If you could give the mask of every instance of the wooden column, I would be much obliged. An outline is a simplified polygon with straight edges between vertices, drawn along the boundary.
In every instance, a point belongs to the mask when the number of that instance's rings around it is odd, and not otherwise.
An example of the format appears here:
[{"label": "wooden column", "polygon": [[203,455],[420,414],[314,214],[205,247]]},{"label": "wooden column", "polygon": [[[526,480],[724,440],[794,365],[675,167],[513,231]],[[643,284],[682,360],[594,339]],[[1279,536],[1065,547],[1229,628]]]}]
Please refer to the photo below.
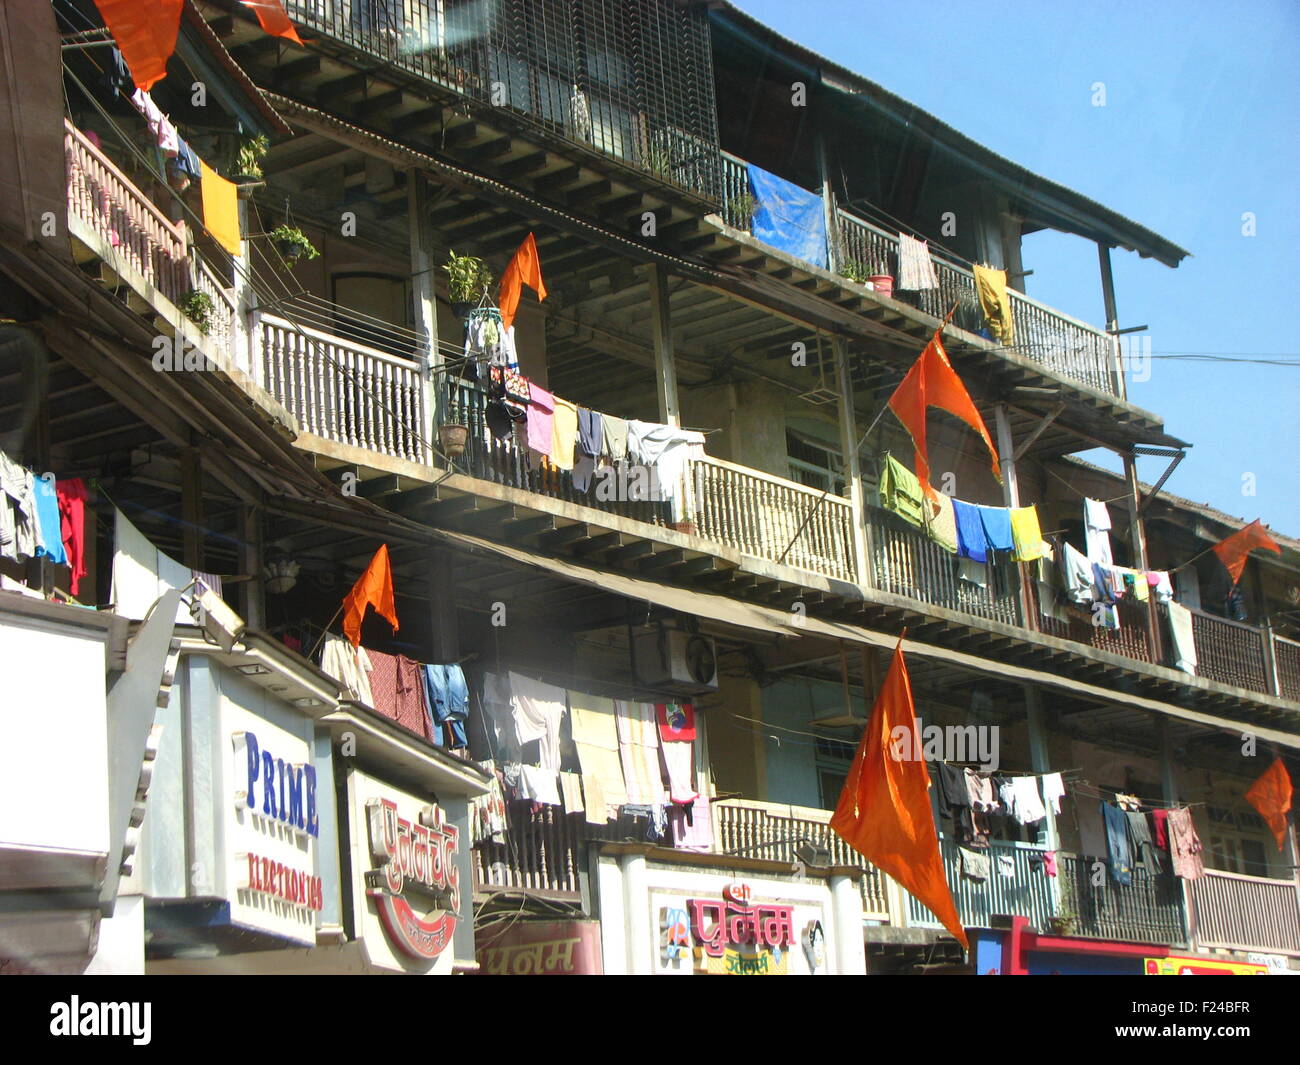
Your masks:
[{"label": "wooden column", "polygon": [[240,542],[237,567],[240,574],[251,576],[248,581],[243,582],[239,606],[241,614],[249,628],[265,628],[262,521],[260,507],[249,504],[241,504],[238,513],[238,538]]},{"label": "wooden column", "polygon": [[200,451],[195,447],[187,447],[181,451],[181,494],[183,533],[183,564],[194,570],[205,570],[203,544],[202,474]]},{"label": "wooden column", "polygon": [[676,426],[680,426],[680,412],[675,358],[671,328],[670,301],[667,285],[667,272],[663,265],[656,262],[647,267],[649,285],[660,422]]},{"label": "wooden column", "polygon": [[[1052,773],[1044,710],[1038,689],[1026,684],[1023,688],[1025,701],[1031,768],[1035,774]],[[1046,815],[1044,823],[1045,837],[1044,842],[1048,850],[1060,852],[1060,839],[1055,813],[1050,803],[1045,803]],[[1054,912],[1059,912],[1060,894],[1059,877],[1049,878],[1053,899]]]},{"label": "wooden column", "polygon": [[1172,738],[1172,720],[1162,715],[1158,720],[1159,742],[1159,770],[1163,801],[1171,804],[1178,802],[1178,795]]},{"label": "wooden column", "polygon": [[432,660],[437,663],[453,663],[460,660],[460,651],[453,556],[450,550],[438,548],[433,550],[429,570],[429,588],[430,592]]},{"label": "wooden column", "polygon": [[845,343],[838,338],[833,342],[838,399],[838,417],[841,436],[841,449],[851,506],[853,558],[857,582],[863,585],[874,584],[869,562],[871,557],[870,529],[867,523],[858,446],[858,439],[850,363]]},{"label": "wooden column", "polygon": [[[1002,472],[1004,503],[1009,508],[1021,507],[1015,458],[1015,452],[1008,411],[1005,404],[1000,403],[995,406],[995,424],[999,455],[999,464]],[[1036,619],[1032,612],[1027,583],[1028,579],[1023,564],[1016,562],[1018,594],[1022,625],[1026,628],[1036,628]]]},{"label": "wooden column", "polygon": [[413,320],[421,348],[417,355],[425,381],[425,409],[422,425],[417,427],[427,449],[434,436],[439,419],[438,409],[442,383],[442,357],[439,349],[436,298],[436,267],[433,257],[433,243],[429,215],[428,180],[418,169],[407,170],[408,220],[410,231],[410,256],[412,279]]},{"label": "wooden column", "polygon": [[1107,329],[1112,345],[1112,371],[1116,395],[1127,400],[1125,379],[1122,362],[1119,357],[1119,339],[1115,332],[1118,328],[1117,312],[1112,269],[1108,245],[1097,243]]}]

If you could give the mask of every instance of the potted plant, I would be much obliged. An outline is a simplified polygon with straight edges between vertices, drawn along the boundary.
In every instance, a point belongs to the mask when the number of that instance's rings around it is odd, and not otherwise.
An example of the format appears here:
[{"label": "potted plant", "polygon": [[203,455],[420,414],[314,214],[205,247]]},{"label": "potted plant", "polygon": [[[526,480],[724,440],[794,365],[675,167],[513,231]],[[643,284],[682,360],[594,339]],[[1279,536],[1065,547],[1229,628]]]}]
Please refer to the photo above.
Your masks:
[{"label": "potted plant", "polygon": [[190,289],[180,299],[178,308],[187,319],[194,323],[201,333],[207,334],[211,324],[211,318],[214,308],[213,300],[207,293],[194,289]]},{"label": "potted plant", "polygon": [[755,197],[748,193],[743,193],[730,200],[727,205],[727,213],[729,222],[736,228],[745,232],[750,232],[753,217],[758,208],[758,202]]},{"label": "potted plant", "polygon": [[303,258],[310,260],[319,257],[319,252],[302,231],[296,227],[286,224],[280,224],[269,234],[277,251],[290,267],[295,266]]},{"label": "potted plant", "polygon": [[259,182],[263,179],[261,160],[269,149],[269,141],[265,135],[259,134],[244,141],[237,150],[233,171],[233,180],[238,184],[249,184]]},{"label": "potted plant", "polygon": [[839,270],[840,274],[849,280],[862,284],[868,284],[870,275],[868,270],[857,260],[848,260],[841,264]]},{"label": "potted plant", "polygon": [[452,250],[443,269],[447,273],[449,295],[454,313],[458,319],[466,319],[474,307],[490,289],[493,280],[482,259],[473,256],[458,255]]},{"label": "potted plant", "polygon": [[894,281],[893,277],[889,272],[887,261],[878,258],[870,267],[870,275],[866,281],[876,292],[887,297],[892,297]]},{"label": "potted plant", "polygon": [[440,449],[448,458],[454,459],[459,457],[465,453],[469,431],[468,426],[462,423],[447,422],[440,425],[438,430],[439,436]]}]

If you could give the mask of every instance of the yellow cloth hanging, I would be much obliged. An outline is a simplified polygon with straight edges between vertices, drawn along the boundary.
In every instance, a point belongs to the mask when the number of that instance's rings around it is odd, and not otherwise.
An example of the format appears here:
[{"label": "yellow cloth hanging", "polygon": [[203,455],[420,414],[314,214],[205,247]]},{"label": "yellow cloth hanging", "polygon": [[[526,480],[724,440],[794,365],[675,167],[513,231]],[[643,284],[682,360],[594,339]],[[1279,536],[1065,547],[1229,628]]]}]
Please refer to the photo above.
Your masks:
[{"label": "yellow cloth hanging", "polygon": [[201,190],[205,227],[217,242],[232,255],[238,257],[241,253],[241,234],[239,220],[237,187],[219,175],[200,158]]},{"label": "yellow cloth hanging", "polygon": [[978,295],[990,333],[1001,344],[1010,344],[1014,339],[1014,325],[1007,285],[1007,276],[1005,271],[977,265],[973,269]]},{"label": "yellow cloth hanging", "polygon": [[552,426],[552,453],[550,457],[553,465],[560,470],[573,470],[575,463],[575,448],[578,432],[578,417],[576,405],[559,397],[554,397],[554,408]]},{"label": "yellow cloth hanging", "polygon": [[1021,508],[1011,508],[1010,515],[1016,562],[1029,562],[1042,557],[1044,545],[1035,505]]}]

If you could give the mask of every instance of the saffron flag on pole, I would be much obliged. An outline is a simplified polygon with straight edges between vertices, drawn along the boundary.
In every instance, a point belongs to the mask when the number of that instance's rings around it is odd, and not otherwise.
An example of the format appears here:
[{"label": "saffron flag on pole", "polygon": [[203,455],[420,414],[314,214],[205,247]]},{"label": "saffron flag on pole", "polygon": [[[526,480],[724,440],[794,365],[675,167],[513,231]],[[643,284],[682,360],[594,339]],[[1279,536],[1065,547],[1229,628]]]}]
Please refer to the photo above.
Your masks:
[{"label": "saffron flag on pole", "polygon": [[504,327],[508,330],[513,323],[524,283],[534,289],[540,302],[546,300],[547,292],[542,279],[539,254],[536,245],[534,234],[530,232],[518,248],[502,276],[500,284],[499,307]]},{"label": "saffron flag on pole", "polygon": [[386,618],[395,633],[399,628],[395,607],[395,599],[388,548],[385,543],[378,548],[364,572],[343,601],[343,631],[354,647],[360,646],[360,628],[368,606],[373,606],[378,614]]},{"label": "saffron flag on pole", "polygon": [[137,87],[146,91],[166,76],[166,65],[175,48],[184,0],[94,0],[105,24],[117,45]]},{"label": "saffron flag on pole", "polygon": [[1245,797],[1259,813],[1273,834],[1279,850],[1284,851],[1287,826],[1287,813],[1291,810],[1293,791],[1291,779],[1284,763],[1279,755],[1272,764],[1251,786],[1245,793]]},{"label": "saffron flag on pole", "polygon": [[902,729],[912,751],[919,749],[919,731],[900,639],[830,823],[835,832],[863,856],[894,879],[934,913],[966,950],[970,948],[946,879],[929,795],[930,779],[923,759],[901,758],[894,742]]},{"label": "saffron flag on pole", "polygon": [[916,454],[915,472],[928,499],[937,498],[931,485],[926,430],[926,415],[929,407],[938,407],[960,419],[981,435],[990,453],[992,473],[1001,482],[998,456],[983,420],[960,378],[950,364],[940,338],[941,328],[936,332],[887,403],[913,439]]},{"label": "saffron flag on pole", "polygon": [[1257,519],[1211,548],[1227,568],[1234,586],[1239,582],[1249,553],[1253,549],[1258,548],[1267,549],[1280,554],[1281,550]]},{"label": "saffron flag on pole", "polygon": [[280,0],[240,0],[242,5],[252,10],[264,32],[270,35],[283,37],[303,45]]}]

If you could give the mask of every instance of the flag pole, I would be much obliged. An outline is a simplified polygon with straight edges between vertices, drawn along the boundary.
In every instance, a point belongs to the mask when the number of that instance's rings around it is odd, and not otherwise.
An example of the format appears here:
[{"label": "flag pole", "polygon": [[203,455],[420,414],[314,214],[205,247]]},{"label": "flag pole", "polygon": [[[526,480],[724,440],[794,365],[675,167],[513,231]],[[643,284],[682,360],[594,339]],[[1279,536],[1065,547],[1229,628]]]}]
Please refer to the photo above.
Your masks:
[{"label": "flag pole", "polygon": [[323,629],[320,637],[307,657],[313,659],[316,652],[319,649],[325,638],[329,633],[329,629],[342,613],[345,606],[341,603],[337,611]]}]

